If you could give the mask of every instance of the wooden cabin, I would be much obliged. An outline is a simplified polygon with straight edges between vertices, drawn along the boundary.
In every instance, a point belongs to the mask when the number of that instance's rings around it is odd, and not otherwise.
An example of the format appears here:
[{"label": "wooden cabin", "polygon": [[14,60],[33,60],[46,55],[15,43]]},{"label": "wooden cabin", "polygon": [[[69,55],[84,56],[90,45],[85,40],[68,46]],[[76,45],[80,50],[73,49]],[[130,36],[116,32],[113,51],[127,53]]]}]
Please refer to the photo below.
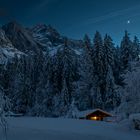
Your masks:
[{"label": "wooden cabin", "polygon": [[113,117],[113,115],[103,110],[99,109],[93,109],[95,110],[91,110],[80,112],[78,118],[80,119],[84,119],[91,120],[100,121],[107,120],[107,118],[112,117]]}]

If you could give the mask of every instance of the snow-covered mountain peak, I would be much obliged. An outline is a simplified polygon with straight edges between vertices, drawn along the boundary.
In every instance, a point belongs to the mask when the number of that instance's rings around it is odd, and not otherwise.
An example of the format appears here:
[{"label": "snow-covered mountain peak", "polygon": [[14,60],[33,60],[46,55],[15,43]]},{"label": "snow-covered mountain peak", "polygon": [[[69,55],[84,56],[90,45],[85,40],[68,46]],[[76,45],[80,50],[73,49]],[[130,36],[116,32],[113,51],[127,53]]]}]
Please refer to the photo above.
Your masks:
[{"label": "snow-covered mountain peak", "polygon": [[58,31],[53,28],[49,25],[41,24],[39,24],[37,25],[31,29],[32,34],[34,38],[37,42],[43,46],[47,46],[45,47],[49,46],[51,47],[53,46],[57,46],[63,43],[63,38],[58,32]]},{"label": "snow-covered mountain peak", "polygon": [[60,35],[57,31],[57,30],[53,28],[49,25],[41,24],[39,24],[37,25],[31,29],[33,33],[44,34],[48,35],[52,36],[51,35],[59,37],[58,36],[60,37]]},{"label": "snow-covered mountain peak", "polygon": [[32,36],[32,34],[25,28],[21,25],[15,22],[11,22],[7,24],[2,27],[2,28],[5,32],[6,35],[15,47],[17,49],[24,52],[31,51],[35,51],[37,48],[38,44],[37,44]]},{"label": "snow-covered mountain peak", "polygon": [[47,29],[47,25],[43,24],[38,24],[32,28],[31,31],[37,33],[42,32],[42,31]]}]

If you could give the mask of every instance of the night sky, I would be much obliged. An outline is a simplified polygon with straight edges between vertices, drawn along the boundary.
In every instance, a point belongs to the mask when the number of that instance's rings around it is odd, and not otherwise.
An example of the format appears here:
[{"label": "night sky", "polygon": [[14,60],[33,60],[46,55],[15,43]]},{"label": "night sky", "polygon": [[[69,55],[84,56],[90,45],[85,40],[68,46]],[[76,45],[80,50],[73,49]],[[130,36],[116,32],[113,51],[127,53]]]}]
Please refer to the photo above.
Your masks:
[{"label": "night sky", "polygon": [[126,28],[129,31],[131,35],[137,35],[140,39],[140,0],[0,0],[0,23],[3,24],[13,20],[15,20],[26,26],[32,26],[39,23],[51,24],[54,27],[62,34],[72,38],[77,39],[83,38],[84,34],[88,33],[92,38],[96,30],[98,30],[103,34],[107,33],[111,35],[116,43],[118,43],[122,37]]}]

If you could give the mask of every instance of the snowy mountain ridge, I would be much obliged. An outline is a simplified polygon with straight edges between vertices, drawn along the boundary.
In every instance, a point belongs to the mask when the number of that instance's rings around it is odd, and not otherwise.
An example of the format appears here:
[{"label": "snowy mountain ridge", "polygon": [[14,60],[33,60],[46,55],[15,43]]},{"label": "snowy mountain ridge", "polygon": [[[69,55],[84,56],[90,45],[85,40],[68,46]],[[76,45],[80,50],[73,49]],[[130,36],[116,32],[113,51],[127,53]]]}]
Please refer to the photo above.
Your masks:
[{"label": "snowy mountain ridge", "polygon": [[[57,53],[58,49],[64,44],[64,37],[60,35],[57,31],[50,26],[45,25],[41,24],[37,25],[34,27],[30,29],[29,28],[27,29],[21,25],[16,22],[10,22],[2,27],[1,29],[0,27],[0,43],[1,63],[7,62],[3,59],[9,58],[9,59],[15,56],[13,55],[21,55],[25,53],[26,54],[38,53],[39,49],[43,50],[45,52],[49,50],[50,54],[52,56]],[[70,40],[71,44],[73,43],[73,46],[78,46],[76,45],[80,42],[74,42],[74,40]],[[76,53],[79,54],[78,50],[75,50]]]}]

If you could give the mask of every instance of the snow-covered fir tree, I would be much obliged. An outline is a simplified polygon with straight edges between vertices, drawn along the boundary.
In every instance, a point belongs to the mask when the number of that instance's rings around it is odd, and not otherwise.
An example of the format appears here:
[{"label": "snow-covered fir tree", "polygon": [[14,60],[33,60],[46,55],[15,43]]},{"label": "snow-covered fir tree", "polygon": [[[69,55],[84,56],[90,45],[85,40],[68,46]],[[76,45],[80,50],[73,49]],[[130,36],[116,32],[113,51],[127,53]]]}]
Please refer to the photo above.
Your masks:
[{"label": "snow-covered fir tree", "polygon": [[138,59],[139,61],[140,53],[140,43],[138,38],[136,37],[138,36],[135,36],[133,41],[132,54],[132,59],[137,61]]},{"label": "snow-covered fir tree", "polygon": [[[78,82],[76,84],[77,87],[75,92],[75,96],[76,100],[75,101],[77,102],[77,106],[79,110],[84,110],[94,108],[96,103],[95,100],[95,95],[94,89],[95,85],[94,78],[94,69],[93,52],[93,47],[91,47],[91,42],[88,36],[86,34],[84,38],[84,43],[83,45],[84,49],[83,54],[80,58],[79,61],[79,69],[80,78]],[[82,63],[80,63],[81,62],[82,60]]]},{"label": "snow-covered fir tree", "polygon": [[125,33],[125,34],[121,42],[120,51],[121,55],[120,56],[121,58],[122,70],[127,70],[125,69],[129,68],[130,65],[129,64],[132,60],[132,41],[130,39],[129,34],[126,30]]},{"label": "snow-covered fir tree", "polygon": [[105,98],[104,81],[105,81],[104,78],[104,73],[105,69],[104,64],[104,57],[103,42],[101,35],[99,32],[96,32],[94,39],[94,69],[95,83],[96,81],[95,86],[96,89],[95,90],[96,95],[95,97],[96,107],[103,108],[104,108],[104,103],[102,103],[106,101],[103,101]]}]

